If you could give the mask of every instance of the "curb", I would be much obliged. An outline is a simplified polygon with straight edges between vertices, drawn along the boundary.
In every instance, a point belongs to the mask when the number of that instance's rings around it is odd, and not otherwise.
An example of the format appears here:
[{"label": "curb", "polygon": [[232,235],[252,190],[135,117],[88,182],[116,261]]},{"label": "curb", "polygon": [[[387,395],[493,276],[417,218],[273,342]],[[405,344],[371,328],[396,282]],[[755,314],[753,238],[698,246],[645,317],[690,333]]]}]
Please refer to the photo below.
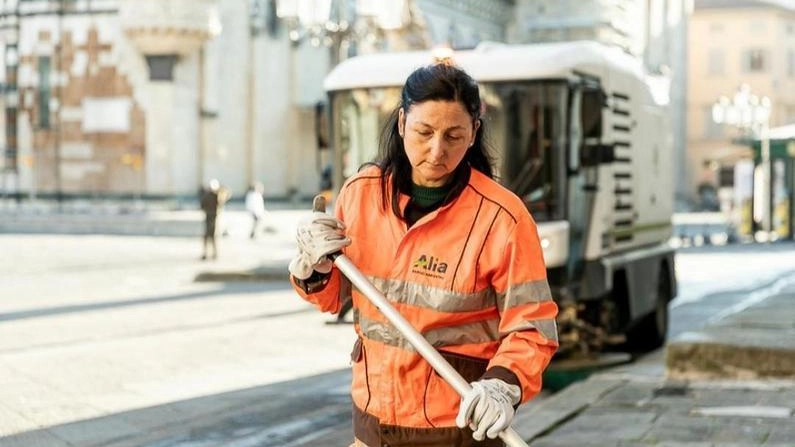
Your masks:
[{"label": "curb", "polygon": [[[791,288],[791,281],[784,280],[793,273],[787,272],[766,284],[747,292],[748,298],[724,311],[723,315],[710,321],[700,330],[685,332],[665,346],[665,360],[666,374],[669,378],[686,380],[719,378],[732,379],[777,378],[795,378],[795,324],[791,317],[795,295]],[[775,285],[781,281],[787,282],[776,290],[764,294],[758,299],[753,297],[753,293]]]},{"label": "curb", "polygon": [[705,332],[685,334],[691,337],[666,346],[666,374],[668,378],[689,380],[718,378],[725,379],[789,378],[795,378],[795,350],[781,347],[742,345],[735,343],[725,343],[721,341],[720,332],[709,331]]},{"label": "curb", "polygon": [[194,279],[194,282],[261,282],[284,281],[289,281],[289,275],[287,265],[280,266],[263,266],[248,270],[208,271],[198,273]]},{"label": "curb", "polygon": [[526,407],[521,407],[515,417],[513,426],[524,441],[533,441],[550,433],[564,423],[576,417],[591,405],[615,389],[625,384],[626,380],[609,378],[593,377],[584,381],[573,384],[549,398],[540,405],[527,411],[521,411]]}]

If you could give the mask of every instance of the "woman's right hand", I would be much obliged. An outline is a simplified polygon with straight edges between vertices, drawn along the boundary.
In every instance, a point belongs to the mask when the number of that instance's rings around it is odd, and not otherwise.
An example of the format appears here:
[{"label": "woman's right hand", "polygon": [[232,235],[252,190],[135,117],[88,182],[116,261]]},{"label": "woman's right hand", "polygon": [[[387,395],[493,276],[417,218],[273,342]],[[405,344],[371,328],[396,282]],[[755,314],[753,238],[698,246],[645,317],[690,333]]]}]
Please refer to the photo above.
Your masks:
[{"label": "woman's right hand", "polygon": [[298,227],[296,238],[299,252],[290,263],[288,269],[295,278],[304,280],[310,277],[314,271],[321,273],[329,273],[332,265],[328,255],[339,251],[350,244],[351,240],[345,234],[345,226],[343,222],[331,215],[315,211],[310,218],[301,223]]}]

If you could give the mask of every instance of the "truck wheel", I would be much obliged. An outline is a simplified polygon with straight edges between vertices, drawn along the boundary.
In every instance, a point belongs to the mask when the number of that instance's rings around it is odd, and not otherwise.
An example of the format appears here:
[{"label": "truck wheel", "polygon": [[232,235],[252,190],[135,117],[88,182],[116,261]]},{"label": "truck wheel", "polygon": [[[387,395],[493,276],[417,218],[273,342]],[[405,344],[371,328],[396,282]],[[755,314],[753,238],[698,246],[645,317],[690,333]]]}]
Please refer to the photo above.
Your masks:
[{"label": "truck wheel", "polygon": [[649,352],[662,346],[665,342],[668,328],[669,318],[669,311],[668,307],[670,296],[670,285],[667,267],[663,266],[660,271],[660,275],[656,299],[655,310],[643,318],[635,327],[631,329],[627,335],[627,344],[630,349],[635,352]]}]

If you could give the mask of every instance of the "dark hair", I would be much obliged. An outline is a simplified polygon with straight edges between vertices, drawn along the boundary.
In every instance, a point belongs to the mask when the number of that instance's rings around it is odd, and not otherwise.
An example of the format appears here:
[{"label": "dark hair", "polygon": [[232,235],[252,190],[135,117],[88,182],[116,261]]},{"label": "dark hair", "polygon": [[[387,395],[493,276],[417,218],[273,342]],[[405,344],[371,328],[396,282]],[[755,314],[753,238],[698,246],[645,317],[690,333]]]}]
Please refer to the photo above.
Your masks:
[{"label": "dark hair", "polygon": [[399,217],[403,217],[399,208],[398,199],[400,191],[410,195],[412,183],[411,164],[405,152],[402,138],[399,133],[398,124],[399,109],[403,109],[406,114],[412,105],[435,100],[459,102],[463,105],[474,121],[480,121],[480,125],[476,132],[474,143],[467,151],[462,161],[456,168],[452,176],[454,184],[448,197],[456,197],[468,182],[470,166],[493,179],[491,159],[487,152],[483,138],[484,128],[481,118],[481,103],[478,85],[466,72],[454,66],[445,64],[436,64],[419,68],[410,74],[402,88],[400,105],[396,107],[385,124],[379,141],[380,157],[382,201],[383,207],[387,208],[388,177],[392,173],[392,212]]}]

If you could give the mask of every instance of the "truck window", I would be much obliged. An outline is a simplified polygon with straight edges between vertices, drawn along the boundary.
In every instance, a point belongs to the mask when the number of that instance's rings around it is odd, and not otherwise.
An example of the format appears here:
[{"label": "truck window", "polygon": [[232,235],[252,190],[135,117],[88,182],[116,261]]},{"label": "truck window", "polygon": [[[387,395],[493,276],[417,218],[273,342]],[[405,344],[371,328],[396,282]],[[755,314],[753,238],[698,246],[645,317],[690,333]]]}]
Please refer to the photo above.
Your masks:
[{"label": "truck window", "polygon": [[537,82],[487,84],[482,86],[487,107],[485,118],[487,125],[487,136],[497,157],[501,183],[505,185],[522,199],[537,221],[561,220],[563,207],[561,203],[563,183],[565,176],[562,167],[565,154],[568,86],[560,81]]},{"label": "truck window", "polygon": [[[481,93],[485,108],[484,119],[486,140],[495,162],[497,179],[522,199],[537,221],[559,220],[564,217],[563,190],[566,178],[564,166],[567,122],[568,85],[565,81],[526,81],[491,83],[480,83]],[[334,140],[334,162],[341,166],[342,180],[356,173],[362,164],[375,160],[378,155],[378,142],[381,131],[390,114],[399,103],[400,88],[365,88],[332,93],[332,113]],[[338,189],[342,184],[334,184]]]},{"label": "truck window", "polygon": [[602,136],[602,125],[603,93],[599,90],[593,89],[589,89],[582,92],[581,107],[581,126],[583,134],[583,139],[585,144],[598,144]]},{"label": "truck window", "polygon": [[376,88],[372,89],[359,89],[335,93],[332,100],[333,131],[337,138],[339,148],[335,150],[335,162],[341,163],[343,179],[354,175],[364,163],[374,161],[378,155],[378,142],[382,128],[394,108],[398,105],[400,90],[396,88]]}]

